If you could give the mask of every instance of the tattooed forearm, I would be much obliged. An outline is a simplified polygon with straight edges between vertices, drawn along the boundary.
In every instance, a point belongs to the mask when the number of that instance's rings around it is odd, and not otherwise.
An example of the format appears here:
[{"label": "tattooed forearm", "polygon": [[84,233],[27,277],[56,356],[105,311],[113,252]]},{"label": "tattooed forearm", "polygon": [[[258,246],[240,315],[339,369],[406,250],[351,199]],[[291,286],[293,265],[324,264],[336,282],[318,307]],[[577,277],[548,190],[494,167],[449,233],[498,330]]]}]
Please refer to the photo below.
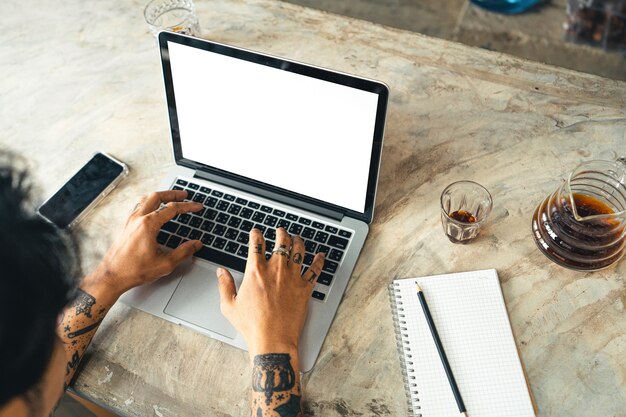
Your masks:
[{"label": "tattooed forearm", "polygon": [[277,416],[282,417],[302,417],[301,400],[301,394],[299,376],[294,370],[291,361],[291,356],[286,353],[271,353],[255,356],[253,365],[252,378],[252,416],[261,417]]},{"label": "tattooed forearm", "polygon": [[90,293],[82,289],[79,289],[74,300],[65,310],[61,316],[57,332],[63,344],[67,359],[65,380],[66,388],[72,379],[84,354],[92,339],[96,330],[100,325],[112,303],[107,301],[99,301],[94,293]]}]

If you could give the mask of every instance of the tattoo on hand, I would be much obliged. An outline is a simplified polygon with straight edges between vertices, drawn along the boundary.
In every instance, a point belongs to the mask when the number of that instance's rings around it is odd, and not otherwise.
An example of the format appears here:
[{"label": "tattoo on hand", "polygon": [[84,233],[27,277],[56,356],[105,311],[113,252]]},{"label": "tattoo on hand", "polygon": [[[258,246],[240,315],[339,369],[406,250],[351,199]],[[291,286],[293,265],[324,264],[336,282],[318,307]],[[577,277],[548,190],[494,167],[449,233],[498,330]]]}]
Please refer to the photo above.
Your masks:
[{"label": "tattoo on hand", "polygon": [[254,392],[263,392],[265,395],[265,401],[268,406],[271,403],[272,397],[275,392],[289,391],[294,387],[296,378],[295,373],[290,362],[290,355],[285,353],[274,353],[270,354],[258,355],[254,357],[253,380],[252,384]]},{"label": "tattoo on hand", "polygon": [[77,295],[75,299],[71,305],[76,308],[75,313],[76,316],[83,314],[88,318],[92,318],[91,311],[92,306],[94,305],[96,301],[94,297],[79,288],[77,291]]},{"label": "tattoo on hand", "polygon": [[295,253],[293,256],[293,262],[296,264],[301,264],[303,259],[302,254],[298,253]]},{"label": "tattoo on hand", "polygon": [[257,244],[255,251],[255,253],[260,254],[262,254],[262,244]]},{"label": "tattoo on hand", "polygon": [[311,274],[311,278],[308,281],[311,283],[313,283],[315,280],[317,276],[317,275],[314,271],[310,270]]}]

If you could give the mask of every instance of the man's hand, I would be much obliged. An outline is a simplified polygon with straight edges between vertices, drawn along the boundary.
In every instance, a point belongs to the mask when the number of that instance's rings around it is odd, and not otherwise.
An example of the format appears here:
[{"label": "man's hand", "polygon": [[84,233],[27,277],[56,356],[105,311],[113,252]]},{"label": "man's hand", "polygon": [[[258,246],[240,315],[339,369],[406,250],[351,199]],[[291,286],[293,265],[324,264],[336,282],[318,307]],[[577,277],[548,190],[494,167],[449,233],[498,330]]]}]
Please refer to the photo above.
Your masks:
[{"label": "man's hand", "polygon": [[267,353],[280,352],[297,352],[298,342],[306,317],[308,303],[314,286],[323,266],[325,256],[319,252],[315,257],[310,267],[305,273],[300,274],[305,252],[303,240],[298,236],[291,238],[283,228],[278,228],[275,249],[283,249],[286,253],[275,252],[268,261],[265,257],[265,241],[259,229],[252,229],[250,234],[248,259],[243,281],[240,288],[237,292],[232,276],[227,270],[220,268],[218,274],[222,313],[242,335],[247,343],[251,356]]},{"label": "man's hand", "polygon": [[143,198],[129,217],[122,232],[109,249],[98,269],[95,276],[114,291],[120,294],[134,287],[150,282],[167,275],[173,271],[175,267],[202,247],[202,243],[198,240],[187,241],[171,252],[164,252],[156,241],[156,237],[162,225],[179,214],[197,211],[202,208],[202,204],[182,201],[187,195],[187,191],[175,190],[153,193]]}]

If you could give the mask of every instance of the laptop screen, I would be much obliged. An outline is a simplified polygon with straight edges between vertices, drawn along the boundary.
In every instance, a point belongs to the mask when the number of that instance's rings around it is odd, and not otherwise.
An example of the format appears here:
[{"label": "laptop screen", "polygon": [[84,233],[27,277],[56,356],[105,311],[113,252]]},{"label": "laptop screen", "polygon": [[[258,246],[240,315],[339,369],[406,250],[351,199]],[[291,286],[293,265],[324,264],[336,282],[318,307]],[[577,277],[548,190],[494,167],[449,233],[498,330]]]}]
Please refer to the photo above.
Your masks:
[{"label": "laptop screen", "polygon": [[182,153],[183,158],[360,213],[365,213],[379,94],[289,71],[173,42],[168,40],[169,59]]}]

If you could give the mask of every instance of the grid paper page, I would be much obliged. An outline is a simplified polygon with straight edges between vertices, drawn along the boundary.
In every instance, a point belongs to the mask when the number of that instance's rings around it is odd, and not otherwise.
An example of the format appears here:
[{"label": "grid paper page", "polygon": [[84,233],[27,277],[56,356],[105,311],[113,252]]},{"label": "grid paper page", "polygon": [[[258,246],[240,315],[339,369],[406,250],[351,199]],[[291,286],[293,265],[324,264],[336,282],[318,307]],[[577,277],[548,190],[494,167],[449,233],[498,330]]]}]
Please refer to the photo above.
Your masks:
[{"label": "grid paper page", "polygon": [[419,284],[424,294],[466,407],[468,417],[531,417],[535,415],[510,325],[496,270],[486,270],[394,281],[399,314],[404,315],[403,346],[411,349],[404,352],[410,383],[414,383],[417,394],[411,393],[416,416],[431,417],[445,417],[458,416],[459,412],[416,292],[415,281]]}]

